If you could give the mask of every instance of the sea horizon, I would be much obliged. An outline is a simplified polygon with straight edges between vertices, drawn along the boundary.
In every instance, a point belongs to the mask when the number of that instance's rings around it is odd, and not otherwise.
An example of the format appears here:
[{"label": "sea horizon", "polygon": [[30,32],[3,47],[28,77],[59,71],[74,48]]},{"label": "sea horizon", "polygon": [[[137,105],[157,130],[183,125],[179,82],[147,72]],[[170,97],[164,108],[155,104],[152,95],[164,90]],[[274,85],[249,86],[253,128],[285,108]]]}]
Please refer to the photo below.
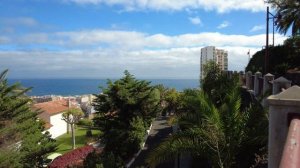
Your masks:
[{"label": "sea horizon", "polygon": [[[67,96],[71,96],[89,94],[96,94],[102,91],[99,87],[107,87],[107,83],[108,79],[85,79],[79,78],[75,79],[65,79],[61,78],[57,79],[52,78],[46,79],[48,78],[38,79],[28,79],[30,78],[20,79],[15,78],[11,79],[8,79],[9,84],[12,84],[18,82],[23,86],[27,88],[32,86],[32,89],[26,95],[33,96],[56,95]],[[189,88],[199,88],[200,84],[198,79],[138,79],[141,80],[145,80],[151,82],[151,85],[155,85],[162,84],[166,87],[170,88],[174,88],[178,91],[182,91]],[[114,81],[118,79],[116,79],[109,79]]]}]

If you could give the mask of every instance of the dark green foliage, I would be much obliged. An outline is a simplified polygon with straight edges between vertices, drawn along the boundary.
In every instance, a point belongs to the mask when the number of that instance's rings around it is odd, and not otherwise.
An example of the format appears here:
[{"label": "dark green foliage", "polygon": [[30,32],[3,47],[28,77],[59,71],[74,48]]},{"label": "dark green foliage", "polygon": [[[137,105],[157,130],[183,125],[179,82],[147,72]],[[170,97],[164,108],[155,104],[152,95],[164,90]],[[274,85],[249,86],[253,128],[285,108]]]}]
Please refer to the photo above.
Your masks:
[{"label": "dark green foliage", "polygon": [[42,135],[43,129],[43,123],[37,118],[38,112],[31,110],[30,105],[31,101],[25,94],[28,90],[21,87],[21,85],[17,83],[9,86],[5,77],[7,71],[4,71],[0,76],[0,167],[36,167],[41,164],[44,157],[51,152],[55,151],[56,144],[53,139],[51,139],[48,133]]},{"label": "dark green foliage", "polygon": [[99,153],[98,155],[98,153],[94,151],[94,152],[89,153],[85,159],[84,162],[84,167],[89,168],[103,168],[102,159],[100,155]]},{"label": "dark green foliage", "polygon": [[132,148],[132,150],[137,151],[139,150],[141,146],[143,141],[144,141],[144,136],[145,138],[146,131],[143,120],[141,118],[137,117],[135,119],[134,117],[130,124],[130,130],[128,138],[129,144]]},{"label": "dark green foliage", "polygon": [[292,30],[292,35],[294,36],[299,35],[300,31],[300,4],[299,0],[268,0],[267,2],[271,4],[276,10],[276,17],[275,19],[277,28],[281,33],[286,34],[290,27]]},{"label": "dark green foliage", "polygon": [[[273,74],[277,77],[284,75],[288,69],[290,69],[300,67],[300,45],[298,45],[298,43],[300,44],[300,38],[298,37],[293,37],[295,38],[290,38],[285,41],[283,46],[281,45],[269,48],[269,72],[267,73],[271,73]],[[248,64],[246,68],[246,71],[251,71],[254,73],[258,71],[262,72],[263,70],[265,59],[264,61],[265,55],[265,49],[262,49],[262,50],[255,53]]]},{"label": "dark green foliage", "polygon": [[214,104],[218,107],[222,104],[223,100],[228,92],[228,91],[233,89],[238,81],[236,77],[232,77],[234,78],[230,79],[219,69],[217,64],[214,62],[209,62],[205,65],[204,69],[205,73],[204,79],[201,82],[202,86],[202,90],[207,94]]},{"label": "dark green foliage", "polygon": [[176,113],[177,108],[178,109],[180,93],[176,91],[177,90],[173,88],[171,89],[167,89],[165,95],[165,101],[166,105],[165,110],[169,113]]},{"label": "dark green foliage", "polygon": [[102,138],[105,144],[105,149],[106,153],[113,153],[117,159],[118,156],[124,160],[126,160],[130,158],[139,150],[142,139],[145,134],[145,128],[149,127],[153,118],[157,115],[161,108],[160,103],[160,94],[159,90],[151,86],[150,87],[150,82],[135,79],[128,71],[125,71],[125,76],[122,78],[113,82],[109,80],[107,88],[102,88],[102,94],[97,95],[94,104],[95,109],[98,113],[94,120],[95,126],[99,127],[103,133]]},{"label": "dark green foliage", "polygon": [[203,116],[203,115],[200,111],[201,109],[199,108],[201,104],[201,98],[202,91],[194,89],[187,89],[185,90],[184,90],[179,99],[178,116],[180,116],[178,121],[181,128],[182,129],[192,127],[199,124],[198,122],[200,121]]},{"label": "dark green foliage", "polygon": [[89,119],[83,118],[85,119],[80,119],[77,124],[77,125],[90,127],[93,126],[93,121]]},{"label": "dark green foliage", "polygon": [[93,137],[91,129],[88,129],[86,132],[86,137]]}]

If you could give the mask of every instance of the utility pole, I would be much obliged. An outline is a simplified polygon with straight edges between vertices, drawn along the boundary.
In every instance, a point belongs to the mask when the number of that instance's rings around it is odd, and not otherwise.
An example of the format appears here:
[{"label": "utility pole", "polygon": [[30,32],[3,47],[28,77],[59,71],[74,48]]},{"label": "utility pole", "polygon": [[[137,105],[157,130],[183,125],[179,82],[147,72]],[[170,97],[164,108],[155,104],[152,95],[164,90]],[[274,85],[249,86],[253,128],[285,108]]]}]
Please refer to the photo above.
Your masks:
[{"label": "utility pole", "polygon": [[268,72],[268,67],[269,53],[268,48],[269,50],[269,7],[267,7],[266,24],[266,42],[265,57],[264,72],[264,74],[267,74]]}]

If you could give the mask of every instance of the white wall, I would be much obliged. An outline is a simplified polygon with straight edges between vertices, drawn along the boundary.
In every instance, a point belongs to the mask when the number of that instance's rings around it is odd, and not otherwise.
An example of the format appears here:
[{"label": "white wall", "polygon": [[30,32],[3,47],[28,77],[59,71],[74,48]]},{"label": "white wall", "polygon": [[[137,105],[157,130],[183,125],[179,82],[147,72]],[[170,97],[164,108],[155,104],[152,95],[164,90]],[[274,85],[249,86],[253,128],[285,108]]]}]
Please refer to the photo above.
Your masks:
[{"label": "white wall", "polygon": [[66,133],[67,131],[67,125],[65,121],[63,120],[62,119],[62,113],[61,113],[54,115],[50,117],[50,121],[51,125],[54,125],[48,130],[52,136],[52,138],[55,138],[61,135]]}]

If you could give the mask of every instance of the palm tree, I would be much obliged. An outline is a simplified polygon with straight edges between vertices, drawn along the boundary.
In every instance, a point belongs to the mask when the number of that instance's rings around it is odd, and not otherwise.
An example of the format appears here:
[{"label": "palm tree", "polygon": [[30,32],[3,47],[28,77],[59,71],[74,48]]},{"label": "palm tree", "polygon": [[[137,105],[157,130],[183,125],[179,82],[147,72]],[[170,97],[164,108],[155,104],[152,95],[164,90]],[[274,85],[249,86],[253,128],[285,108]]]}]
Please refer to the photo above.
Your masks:
[{"label": "palm tree", "polygon": [[294,36],[300,33],[300,1],[298,0],[270,0],[267,2],[271,4],[277,9],[276,18],[277,28],[281,33],[286,34],[289,28],[291,27],[292,29],[292,35]]},{"label": "palm tree", "polygon": [[199,92],[197,97],[200,102],[199,110],[193,112],[195,113],[186,113],[179,118],[179,124],[185,128],[181,131],[172,135],[166,139],[155,149],[151,152],[147,160],[148,164],[152,167],[154,167],[158,164],[170,159],[174,158],[180,154],[188,153],[199,158],[204,158],[210,161],[211,165],[214,167],[233,167],[237,166],[236,161],[236,157],[242,144],[248,139],[247,134],[247,124],[249,119],[249,115],[240,111],[241,101],[239,94],[239,89],[235,88],[228,94],[220,108],[217,108],[207,96],[203,92]]}]

